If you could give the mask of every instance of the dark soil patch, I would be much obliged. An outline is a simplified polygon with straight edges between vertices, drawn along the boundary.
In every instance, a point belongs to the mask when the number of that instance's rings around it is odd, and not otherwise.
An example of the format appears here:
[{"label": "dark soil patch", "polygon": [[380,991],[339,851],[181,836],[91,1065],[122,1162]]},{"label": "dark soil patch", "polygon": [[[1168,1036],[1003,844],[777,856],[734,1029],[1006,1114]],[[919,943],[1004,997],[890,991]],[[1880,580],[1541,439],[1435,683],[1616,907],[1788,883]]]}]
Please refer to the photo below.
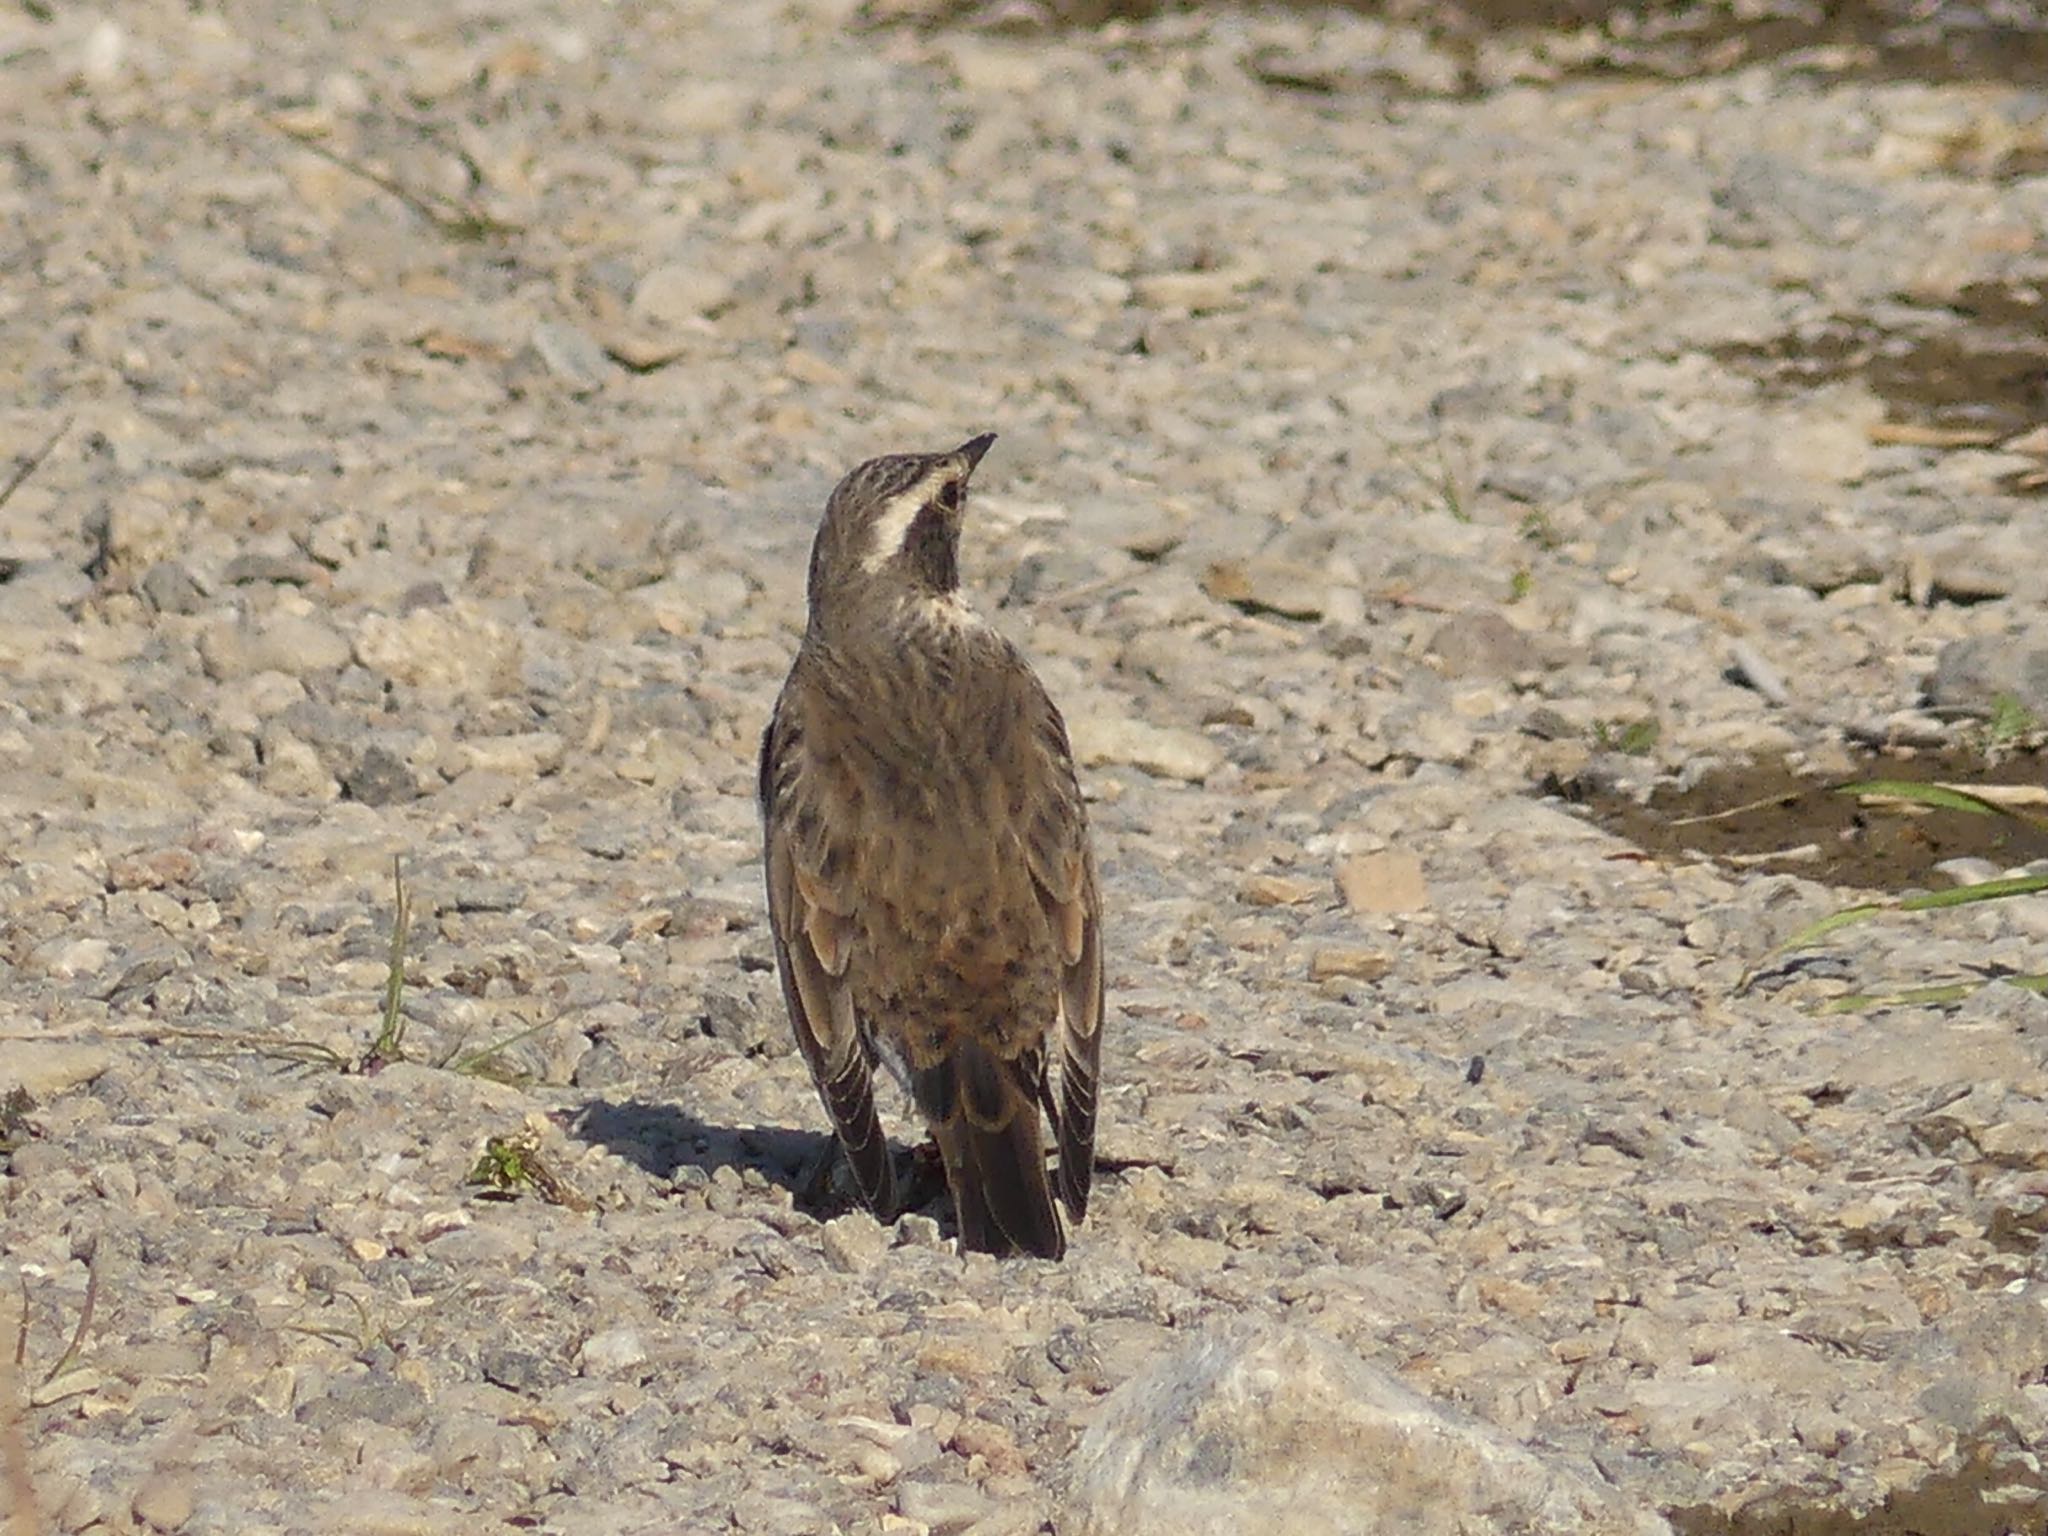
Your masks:
[{"label": "dark soil patch", "polygon": [[[1659,789],[1644,804],[1617,792],[1557,785],[1599,825],[1658,859],[1680,859],[1691,855],[1783,870],[1842,887],[1888,891],[1950,885],[1933,867],[1946,860],[1973,856],[2010,869],[2048,856],[2048,805],[2028,808],[2032,820],[1951,810],[1871,804],[1831,783],[1800,776],[1780,764],[1761,764],[1709,774],[1688,790]],[[1904,758],[1872,757],[1852,781],[1878,779],[1949,784],[1966,790],[1985,785],[2048,785],[2048,756],[2027,753],[1989,767],[1976,755],[1957,753]]]}]

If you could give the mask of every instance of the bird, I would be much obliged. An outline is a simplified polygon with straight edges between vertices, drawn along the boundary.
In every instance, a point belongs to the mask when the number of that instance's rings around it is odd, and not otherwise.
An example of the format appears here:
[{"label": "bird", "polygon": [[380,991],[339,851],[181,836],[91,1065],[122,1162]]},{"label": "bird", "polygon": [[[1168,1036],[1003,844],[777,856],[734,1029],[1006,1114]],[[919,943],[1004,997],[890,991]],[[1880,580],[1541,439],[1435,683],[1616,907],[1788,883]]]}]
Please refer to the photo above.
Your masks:
[{"label": "bird", "polygon": [[[1104,989],[1098,872],[1064,718],[1021,652],[975,609],[960,589],[959,550],[970,479],[996,437],[986,432],[947,452],[890,454],[860,463],[830,493],[810,552],[805,630],[763,736],[759,780],[768,907],[781,989],[794,1033],[865,1205],[883,1222],[897,1216],[895,1169],[875,1105],[877,1064],[902,1081],[939,1148],[962,1252],[1061,1259],[1067,1239],[1053,1196],[1077,1226],[1088,1209],[1097,1113]],[[1047,1169],[1048,1124],[1057,1170]]]}]

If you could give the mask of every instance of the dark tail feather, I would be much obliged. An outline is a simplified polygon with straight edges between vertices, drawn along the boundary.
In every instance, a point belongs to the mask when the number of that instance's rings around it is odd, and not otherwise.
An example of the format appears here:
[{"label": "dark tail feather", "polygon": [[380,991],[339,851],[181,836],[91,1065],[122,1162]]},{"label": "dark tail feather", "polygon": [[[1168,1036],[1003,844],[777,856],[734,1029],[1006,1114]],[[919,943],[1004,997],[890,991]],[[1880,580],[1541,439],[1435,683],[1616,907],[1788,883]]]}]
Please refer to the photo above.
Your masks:
[{"label": "dark tail feather", "polygon": [[855,1049],[841,1071],[820,1081],[823,1094],[863,1202],[878,1219],[886,1223],[894,1219],[896,1202],[893,1162],[873,1103],[872,1073],[863,1051]]},{"label": "dark tail feather", "polygon": [[1070,1050],[1063,1055],[1060,1077],[1061,1112],[1056,1118],[1061,1196],[1070,1216],[1078,1223],[1085,1216],[1090,1192],[1098,1089],[1095,1064],[1083,1062]]},{"label": "dark tail feather", "polygon": [[962,1041],[945,1062],[919,1075],[914,1087],[921,1108],[931,1117],[953,1195],[961,1249],[1003,1256],[1022,1254],[1051,1259],[1063,1257],[1065,1242],[1048,1181],[1037,1102],[1017,1077],[1017,1069],[973,1042]]}]

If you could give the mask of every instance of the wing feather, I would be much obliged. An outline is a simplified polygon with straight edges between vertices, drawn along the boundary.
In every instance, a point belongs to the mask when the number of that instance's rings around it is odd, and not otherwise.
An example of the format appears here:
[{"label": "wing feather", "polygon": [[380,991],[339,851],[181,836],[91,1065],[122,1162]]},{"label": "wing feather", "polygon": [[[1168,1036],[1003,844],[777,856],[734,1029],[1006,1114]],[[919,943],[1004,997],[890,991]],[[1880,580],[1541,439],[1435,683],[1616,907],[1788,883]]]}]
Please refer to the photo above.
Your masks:
[{"label": "wing feather", "polygon": [[1025,851],[1044,908],[1061,945],[1062,966],[1058,1015],[1049,1056],[1058,1062],[1057,1098],[1048,1095],[1059,1158],[1058,1178],[1062,1201],[1076,1223],[1084,1216],[1091,1186],[1100,1071],[1100,1037],[1104,992],[1100,937],[1100,902],[1083,807],[1066,730],[1056,707],[1040,691],[1035,702],[1041,714],[1036,735],[1051,789],[1030,826]]},{"label": "wing feather", "polygon": [[796,1040],[845,1153],[864,1202],[884,1220],[895,1214],[893,1167],[874,1104],[872,1060],[845,978],[853,937],[850,892],[825,872],[845,873],[851,862],[830,831],[835,822],[822,803],[824,793],[802,750],[797,681],[792,679],[764,736],[760,779],[764,827],[764,862],[775,953],[785,1001]]}]

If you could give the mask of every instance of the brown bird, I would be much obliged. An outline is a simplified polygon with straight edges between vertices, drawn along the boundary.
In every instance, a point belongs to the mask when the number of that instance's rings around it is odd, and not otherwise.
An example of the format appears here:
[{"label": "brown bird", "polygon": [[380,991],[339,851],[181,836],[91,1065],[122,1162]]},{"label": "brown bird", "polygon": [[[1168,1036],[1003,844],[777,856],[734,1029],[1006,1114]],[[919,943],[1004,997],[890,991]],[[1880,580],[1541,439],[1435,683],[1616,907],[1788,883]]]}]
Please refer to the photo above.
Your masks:
[{"label": "brown bird", "polygon": [[899,1072],[938,1141],[964,1250],[1060,1258],[1065,1242],[1047,1173],[1040,1108],[1054,1128],[1059,1196],[1072,1220],[1082,1220],[1090,1191],[1103,995],[1098,894],[1084,811],[1063,720],[1026,661],[961,595],[957,554],[969,478],[995,438],[986,433],[947,453],[881,456],[857,467],[831,493],[810,555],[807,629],[764,738],[760,772],[768,898],[783,992],[796,1036],[867,1205],[884,1221],[895,1216],[894,1170],[873,1102],[873,1068],[878,1058]]}]

